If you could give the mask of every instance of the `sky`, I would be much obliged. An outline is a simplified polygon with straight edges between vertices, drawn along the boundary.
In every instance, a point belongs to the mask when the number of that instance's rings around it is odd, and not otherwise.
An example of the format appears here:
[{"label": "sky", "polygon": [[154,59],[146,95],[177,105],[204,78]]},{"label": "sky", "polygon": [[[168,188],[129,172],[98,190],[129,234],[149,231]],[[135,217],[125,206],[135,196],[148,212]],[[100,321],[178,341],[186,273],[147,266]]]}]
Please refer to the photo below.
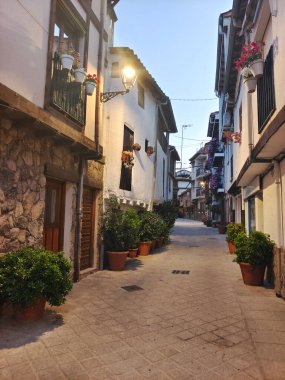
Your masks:
[{"label": "sky", "polygon": [[[126,46],[134,50],[144,65],[157,82],[160,87],[170,99],[190,99],[192,100],[171,100],[178,131],[178,133],[171,135],[170,144],[175,146],[181,156],[182,125],[191,125],[184,129],[183,134],[184,135],[182,157],[183,168],[189,168],[189,158],[200,148],[202,143],[208,141],[207,134],[208,121],[210,113],[218,110],[218,100],[214,93],[215,81],[216,61],[218,30],[218,19],[220,14],[232,8],[232,0],[120,0],[115,9],[118,19],[115,25],[115,46]],[[194,101],[193,99],[214,99],[207,101]]]}]

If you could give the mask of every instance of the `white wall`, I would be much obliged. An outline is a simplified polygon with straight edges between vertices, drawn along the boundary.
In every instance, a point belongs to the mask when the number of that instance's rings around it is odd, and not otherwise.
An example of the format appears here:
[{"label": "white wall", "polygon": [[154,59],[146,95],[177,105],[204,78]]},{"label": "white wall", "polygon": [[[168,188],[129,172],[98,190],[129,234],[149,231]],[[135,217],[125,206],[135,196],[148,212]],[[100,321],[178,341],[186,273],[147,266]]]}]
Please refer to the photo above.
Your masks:
[{"label": "white wall", "polygon": [[[167,176],[167,164],[168,166],[167,156],[160,146],[159,142],[157,142],[156,155],[157,153],[156,164],[156,168],[155,189],[155,194],[154,201],[158,203],[162,202],[167,199],[167,181],[168,183]],[[165,163],[164,168],[164,172],[163,169],[163,158]],[[164,189],[163,186],[163,176],[164,178]]]},{"label": "white wall", "polygon": [[[155,147],[156,135],[157,107],[154,99],[151,93],[143,84],[145,91],[145,107],[141,108],[138,104],[138,90],[136,84],[129,93],[123,96],[119,95],[106,103],[103,120],[105,132],[104,143],[106,159],[104,183],[105,197],[110,192],[114,192],[120,197],[133,201],[140,201],[150,205],[153,195],[153,182],[155,153],[148,157],[144,149],[145,145],[145,139],[149,140],[149,145]],[[132,191],[128,191],[119,189],[121,169],[121,155],[123,146],[123,142],[124,124],[134,132],[134,142],[140,144],[142,148],[139,152],[134,152],[135,159],[132,171]],[[124,89],[120,78],[111,78],[110,83],[110,90]],[[112,61],[120,61],[120,57],[113,55]],[[123,67],[125,63],[121,58],[121,66]]]},{"label": "white wall", "polygon": [[1,48],[0,61],[0,82],[20,94],[40,107],[44,107],[44,98],[46,74],[46,69],[50,8],[50,0],[40,0],[36,1],[28,0],[22,0],[20,3],[14,0],[8,1],[0,1],[0,44]]}]

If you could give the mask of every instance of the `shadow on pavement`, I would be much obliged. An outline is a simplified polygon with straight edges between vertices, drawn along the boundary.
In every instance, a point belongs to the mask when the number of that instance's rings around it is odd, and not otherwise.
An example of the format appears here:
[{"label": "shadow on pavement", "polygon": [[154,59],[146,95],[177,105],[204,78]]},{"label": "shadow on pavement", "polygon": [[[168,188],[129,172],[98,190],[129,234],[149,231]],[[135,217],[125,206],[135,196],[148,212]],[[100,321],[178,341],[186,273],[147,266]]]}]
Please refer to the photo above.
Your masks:
[{"label": "shadow on pavement", "polygon": [[63,325],[64,323],[62,315],[58,313],[53,310],[46,309],[43,317],[41,320],[31,321],[17,321],[10,315],[5,316],[1,317],[0,324],[0,349],[9,348],[13,348],[20,347],[26,344],[38,341],[39,337],[46,333],[55,329]]},{"label": "shadow on pavement", "polygon": [[143,266],[143,264],[141,260],[137,258],[132,258],[134,259],[128,259],[125,265],[125,270],[132,271],[134,271],[138,269]]}]

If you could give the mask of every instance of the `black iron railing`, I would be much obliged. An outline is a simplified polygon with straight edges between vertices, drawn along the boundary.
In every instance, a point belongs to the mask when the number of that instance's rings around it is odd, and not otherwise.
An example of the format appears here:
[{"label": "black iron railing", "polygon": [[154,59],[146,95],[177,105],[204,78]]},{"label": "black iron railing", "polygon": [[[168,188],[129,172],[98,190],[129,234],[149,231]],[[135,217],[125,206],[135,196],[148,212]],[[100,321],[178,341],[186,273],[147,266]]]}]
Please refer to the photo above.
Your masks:
[{"label": "black iron railing", "polygon": [[81,83],[75,82],[72,73],[66,70],[62,70],[61,63],[59,55],[55,53],[53,61],[52,81],[51,94],[51,105],[63,113],[69,118],[81,126],[85,126],[86,110],[86,102],[85,87]]},{"label": "black iron railing", "polygon": [[275,110],[275,100],[274,77],[274,70],[273,49],[272,45],[270,49],[264,64],[264,72],[262,78],[258,79],[257,86],[258,111],[258,132],[260,133]]}]

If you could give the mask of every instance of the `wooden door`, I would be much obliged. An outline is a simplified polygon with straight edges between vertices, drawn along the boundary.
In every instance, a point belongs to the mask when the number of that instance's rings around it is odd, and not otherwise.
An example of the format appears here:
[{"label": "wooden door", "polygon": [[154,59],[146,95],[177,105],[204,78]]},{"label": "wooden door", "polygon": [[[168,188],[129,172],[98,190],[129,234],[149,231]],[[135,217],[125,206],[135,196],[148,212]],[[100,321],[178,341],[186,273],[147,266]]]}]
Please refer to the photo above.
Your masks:
[{"label": "wooden door", "polygon": [[90,189],[85,187],[83,190],[83,195],[82,210],[83,214],[82,218],[81,237],[81,245],[80,266],[80,270],[83,270],[87,268],[92,267],[93,261],[93,251],[94,229],[94,191]]},{"label": "wooden door", "polygon": [[52,251],[57,252],[63,249],[64,213],[64,183],[51,179],[47,179],[46,188],[46,197],[45,214],[44,231],[43,235],[45,248]]}]

